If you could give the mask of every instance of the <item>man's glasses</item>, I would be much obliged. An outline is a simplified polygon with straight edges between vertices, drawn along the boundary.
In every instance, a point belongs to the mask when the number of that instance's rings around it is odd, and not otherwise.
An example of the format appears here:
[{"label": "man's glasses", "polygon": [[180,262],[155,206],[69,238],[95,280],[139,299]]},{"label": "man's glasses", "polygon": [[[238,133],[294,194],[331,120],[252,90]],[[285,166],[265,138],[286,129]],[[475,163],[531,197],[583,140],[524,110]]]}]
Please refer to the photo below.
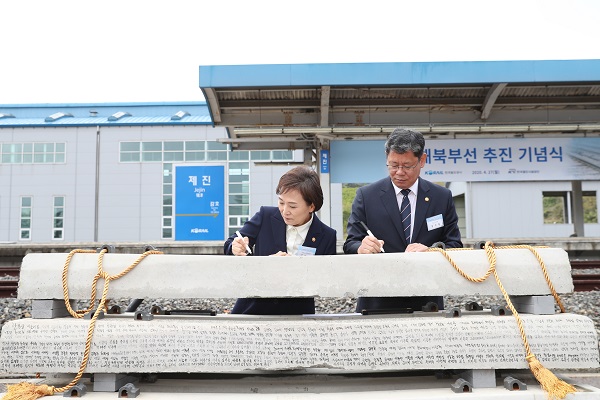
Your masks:
[{"label": "man's glasses", "polygon": [[395,173],[400,169],[405,172],[410,172],[414,170],[417,166],[419,164],[419,160],[418,162],[411,166],[399,165],[394,165],[386,164],[387,167],[389,172]]}]

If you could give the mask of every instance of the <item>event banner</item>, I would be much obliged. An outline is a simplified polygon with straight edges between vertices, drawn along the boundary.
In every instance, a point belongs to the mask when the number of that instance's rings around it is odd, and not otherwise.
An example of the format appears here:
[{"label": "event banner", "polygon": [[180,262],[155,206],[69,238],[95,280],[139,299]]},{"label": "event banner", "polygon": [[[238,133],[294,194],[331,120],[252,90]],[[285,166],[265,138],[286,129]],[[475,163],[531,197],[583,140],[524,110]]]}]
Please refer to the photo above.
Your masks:
[{"label": "event banner", "polygon": [[441,181],[520,181],[543,180],[600,180],[600,138],[507,138],[505,139],[473,139],[431,140],[426,142],[427,163],[421,174],[427,179]]},{"label": "event banner", "polygon": [[225,236],[224,189],[224,166],[220,165],[175,166],[175,240],[224,240]]},{"label": "event banner", "polygon": [[[420,175],[427,180],[441,182],[498,181],[541,181],[600,180],[600,138],[514,138],[426,139],[426,163]],[[331,166],[332,182],[347,183],[372,182],[388,174],[385,165],[385,141],[333,141],[331,147]]]}]

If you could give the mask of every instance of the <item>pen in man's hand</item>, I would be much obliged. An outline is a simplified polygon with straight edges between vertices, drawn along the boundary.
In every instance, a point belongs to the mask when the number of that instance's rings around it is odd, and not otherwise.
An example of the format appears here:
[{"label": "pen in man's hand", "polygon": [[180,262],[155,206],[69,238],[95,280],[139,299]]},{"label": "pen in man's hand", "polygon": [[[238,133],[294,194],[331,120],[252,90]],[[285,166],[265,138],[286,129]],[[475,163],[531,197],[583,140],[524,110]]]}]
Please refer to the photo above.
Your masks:
[{"label": "pen in man's hand", "polygon": [[[246,250],[249,253],[247,254],[252,254],[252,252],[248,244],[245,244]],[[240,233],[240,232],[236,230],[236,232],[235,232],[238,238],[242,239],[243,242],[243,237]]]},{"label": "pen in man's hand", "polygon": [[[375,237],[368,227],[366,225],[364,222],[360,221],[360,223],[366,231],[369,236],[371,237]],[[386,253],[382,245],[381,248],[381,252],[384,253]]]}]

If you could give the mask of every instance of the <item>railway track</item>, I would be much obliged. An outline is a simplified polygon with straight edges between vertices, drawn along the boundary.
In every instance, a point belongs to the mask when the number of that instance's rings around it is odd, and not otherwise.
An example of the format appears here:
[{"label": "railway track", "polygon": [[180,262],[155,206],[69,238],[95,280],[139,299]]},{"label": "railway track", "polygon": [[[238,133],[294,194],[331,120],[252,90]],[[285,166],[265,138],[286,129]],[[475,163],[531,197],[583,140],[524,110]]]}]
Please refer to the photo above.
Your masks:
[{"label": "railway track", "polygon": [[[19,267],[0,267],[0,298],[4,298],[17,297],[18,280],[20,269]],[[600,290],[600,273],[572,273],[573,278],[574,288],[576,292],[593,291]],[[600,260],[571,260],[571,267],[573,271],[582,270],[596,270],[600,271]]]},{"label": "railway track", "polygon": [[572,274],[575,291],[579,292],[600,290],[600,273],[579,273],[574,271],[581,270],[596,270],[596,272],[600,272],[600,260],[571,260],[571,268],[574,273]]},{"label": "railway track", "polygon": [[0,298],[7,298],[16,297],[18,285],[18,281],[14,280],[4,280],[0,279]]},{"label": "railway track", "polygon": [[18,279],[20,271],[20,267],[0,267],[0,298],[5,298],[16,297],[18,285]]}]

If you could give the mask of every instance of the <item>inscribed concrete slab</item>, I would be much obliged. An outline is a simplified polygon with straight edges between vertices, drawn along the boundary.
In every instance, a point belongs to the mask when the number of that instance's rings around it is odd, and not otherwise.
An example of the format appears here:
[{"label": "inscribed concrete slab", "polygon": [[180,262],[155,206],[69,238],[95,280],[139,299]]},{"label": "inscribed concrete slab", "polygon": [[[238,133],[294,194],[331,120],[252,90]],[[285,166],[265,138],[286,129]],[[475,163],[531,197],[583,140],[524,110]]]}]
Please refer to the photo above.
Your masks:
[{"label": "inscribed concrete slab", "polygon": [[[528,369],[522,342],[514,316],[495,317],[488,314],[449,319],[441,317],[357,316],[325,318],[299,317],[236,317],[232,316],[185,318],[160,316],[150,321],[137,321],[132,318],[112,317],[97,321],[87,372],[94,373],[225,372],[272,371],[317,368],[339,371],[369,371],[449,369]],[[89,321],[70,318],[48,320],[24,319],[7,322],[0,338],[1,370],[11,373],[77,373],[82,358]],[[598,341],[593,321],[585,316],[570,314],[558,314],[550,316],[521,315],[532,351],[546,368],[579,369],[599,367]]]},{"label": "inscribed concrete slab", "polygon": [[[501,294],[492,275],[482,283],[474,283],[467,280],[457,272],[443,255],[436,252],[366,255],[351,255],[288,257],[245,257],[202,255],[150,255],[125,276],[110,283],[109,296],[115,298],[224,298],[247,297],[299,297],[392,296]],[[18,299],[63,299],[62,274],[67,254],[47,253],[31,253],[24,257],[19,284]],[[545,295],[551,294],[535,255],[526,249],[497,249],[496,253],[498,273],[506,290],[512,295]],[[98,269],[98,254],[74,254],[68,273],[68,286],[71,299],[89,299],[92,280]],[[549,248],[536,249],[544,261],[553,285],[560,294],[573,292],[570,264],[567,253],[563,249]],[[449,251],[450,256],[463,271],[474,277],[483,277],[490,266],[484,250]],[[139,255],[109,253],[104,255],[103,268],[110,274],[118,274],[134,262]],[[101,285],[96,296],[101,297]]]}]

